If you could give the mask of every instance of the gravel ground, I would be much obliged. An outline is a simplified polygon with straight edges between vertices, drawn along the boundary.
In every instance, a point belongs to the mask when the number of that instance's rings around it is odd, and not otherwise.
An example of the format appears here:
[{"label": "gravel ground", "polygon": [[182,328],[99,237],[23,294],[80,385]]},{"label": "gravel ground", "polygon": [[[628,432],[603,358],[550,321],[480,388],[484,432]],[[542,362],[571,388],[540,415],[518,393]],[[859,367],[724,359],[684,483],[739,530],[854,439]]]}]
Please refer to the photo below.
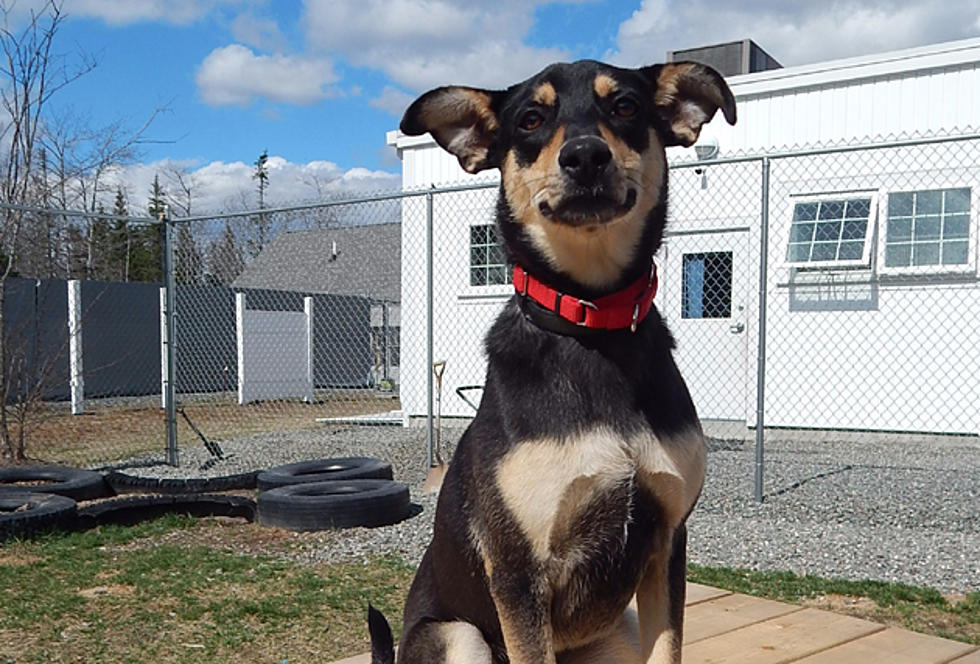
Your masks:
[{"label": "gravel ground", "polygon": [[[872,440],[819,440],[800,433],[790,436],[769,435],[766,446],[766,500],[760,505],[753,500],[754,452],[752,441],[709,439],[708,474],[704,492],[689,522],[689,561],[703,565],[775,570],[849,579],[871,579],[928,586],[951,593],[980,591],[980,442],[975,438],[937,437],[918,439],[879,436]],[[331,456],[368,455],[391,461],[396,479],[410,484],[413,500],[424,508],[420,515],[396,526],[305,534],[290,556],[304,562],[366,559],[380,552],[391,552],[417,564],[430,537],[435,499],[420,492],[425,473],[425,431],[421,428],[339,426],[318,431],[258,435],[220,443],[228,458],[205,472],[198,469],[210,457],[203,446],[182,448],[180,469],[157,465],[129,469],[125,472],[154,477],[179,477],[228,475],[299,460]],[[447,457],[463,429],[443,429],[444,450]]]}]

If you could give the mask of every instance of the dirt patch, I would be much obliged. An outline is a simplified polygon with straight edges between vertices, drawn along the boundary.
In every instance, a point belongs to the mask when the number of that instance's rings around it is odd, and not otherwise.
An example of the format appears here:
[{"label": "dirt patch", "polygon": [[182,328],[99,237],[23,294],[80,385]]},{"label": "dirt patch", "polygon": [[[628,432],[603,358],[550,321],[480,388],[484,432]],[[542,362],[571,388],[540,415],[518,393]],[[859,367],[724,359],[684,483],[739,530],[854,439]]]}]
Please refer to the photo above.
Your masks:
[{"label": "dirt patch", "polygon": [[40,557],[24,554],[20,554],[16,552],[0,552],[0,566],[16,567],[29,565],[42,560]]},{"label": "dirt patch", "polygon": [[856,616],[870,616],[879,608],[877,603],[869,597],[832,594],[803,600],[802,604],[809,607],[827,610],[838,613],[845,613]]},{"label": "dirt patch", "polygon": [[128,597],[133,595],[135,591],[135,587],[131,585],[114,584],[114,585],[97,586],[80,590],[78,594],[87,599],[92,599],[102,597]]},{"label": "dirt patch", "polygon": [[184,547],[206,547],[221,551],[246,555],[257,555],[280,556],[303,546],[303,534],[275,528],[271,528],[248,522],[244,519],[231,517],[209,517],[200,519],[197,527],[174,531],[161,535],[136,540],[118,548],[118,550],[128,551],[149,549],[162,545]]}]

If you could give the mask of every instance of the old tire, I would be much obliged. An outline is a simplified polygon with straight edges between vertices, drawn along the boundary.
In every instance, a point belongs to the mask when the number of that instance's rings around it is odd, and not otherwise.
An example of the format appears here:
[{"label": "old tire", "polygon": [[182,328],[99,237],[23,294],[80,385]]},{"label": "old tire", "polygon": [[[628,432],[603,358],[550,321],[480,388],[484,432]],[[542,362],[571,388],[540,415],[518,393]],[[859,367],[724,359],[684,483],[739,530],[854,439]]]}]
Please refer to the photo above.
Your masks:
[{"label": "old tire", "polygon": [[197,517],[214,516],[241,517],[251,522],[255,517],[255,501],[239,496],[198,494],[174,495],[160,495],[128,496],[92,504],[79,509],[77,515],[78,529],[86,529],[107,524],[130,525],[154,519],[167,514],[180,514]]},{"label": "old tire", "polygon": [[73,499],[59,495],[25,491],[3,490],[0,494],[0,542],[16,537],[20,537],[51,529],[70,529],[75,526],[77,505]]},{"label": "old tire", "polygon": [[257,496],[257,520],[261,525],[284,528],[295,531],[312,531],[361,526],[376,527],[396,523],[414,515],[407,485],[388,480],[370,479],[292,484],[264,491]]},{"label": "old tire", "polygon": [[294,484],[361,479],[378,479],[391,480],[393,476],[391,464],[380,459],[368,457],[343,457],[312,460],[282,465],[259,473],[257,479],[257,486],[260,491]]},{"label": "old tire", "polygon": [[93,471],[58,465],[43,465],[39,466],[16,466],[0,468],[0,491],[10,491],[53,494],[70,498],[76,501],[90,500],[112,495],[111,490],[100,473]]},{"label": "old tire", "polygon": [[106,481],[117,494],[147,493],[162,494],[186,494],[214,492],[255,488],[257,471],[226,476],[207,478],[158,478],[134,476],[118,471],[112,471],[105,477]]}]

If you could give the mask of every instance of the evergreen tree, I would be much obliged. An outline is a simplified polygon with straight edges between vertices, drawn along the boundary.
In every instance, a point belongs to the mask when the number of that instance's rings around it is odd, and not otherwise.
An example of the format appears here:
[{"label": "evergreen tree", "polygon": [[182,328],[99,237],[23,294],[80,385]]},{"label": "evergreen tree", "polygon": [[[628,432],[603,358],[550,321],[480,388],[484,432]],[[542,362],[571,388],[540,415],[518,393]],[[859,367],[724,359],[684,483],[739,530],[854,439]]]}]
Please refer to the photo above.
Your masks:
[{"label": "evergreen tree", "polygon": [[[130,251],[129,280],[161,283],[163,279],[163,223],[149,223],[130,230],[131,234]],[[155,177],[151,190],[147,208],[150,215],[155,221],[165,210],[165,193],[159,182],[159,178]]]},{"label": "evergreen tree", "polygon": [[[114,279],[128,282],[130,269],[132,245],[131,230],[127,221],[117,219],[112,222],[113,258]],[[126,199],[121,186],[116,192],[112,214],[115,216],[128,217],[129,213]]]},{"label": "evergreen tree", "polygon": [[208,248],[208,264],[209,280],[213,283],[225,285],[230,285],[244,268],[244,258],[229,222],[226,221],[224,229],[219,237],[211,241]]},{"label": "evergreen tree", "polygon": [[[252,218],[254,229],[253,236],[248,238],[247,243],[249,253],[253,258],[260,253],[267,243],[269,238],[271,221],[269,215],[260,212]],[[269,181],[269,177],[266,165],[268,158],[267,150],[264,150],[254,163],[255,169],[252,178],[257,180],[258,206],[260,211],[265,209],[265,195]]]},{"label": "evergreen tree", "polygon": [[175,251],[174,258],[175,262],[176,282],[180,284],[196,284],[202,282],[204,274],[204,258],[194,239],[191,228],[189,223],[179,223],[177,227]]},{"label": "evergreen tree", "polygon": [[[96,218],[91,221],[90,240],[91,262],[89,278],[97,280],[114,280],[117,271],[114,264],[115,256],[114,238],[109,221],[102,218]],[[100,203],[98,210],[99,214],[104,214],[104,209]]]}]

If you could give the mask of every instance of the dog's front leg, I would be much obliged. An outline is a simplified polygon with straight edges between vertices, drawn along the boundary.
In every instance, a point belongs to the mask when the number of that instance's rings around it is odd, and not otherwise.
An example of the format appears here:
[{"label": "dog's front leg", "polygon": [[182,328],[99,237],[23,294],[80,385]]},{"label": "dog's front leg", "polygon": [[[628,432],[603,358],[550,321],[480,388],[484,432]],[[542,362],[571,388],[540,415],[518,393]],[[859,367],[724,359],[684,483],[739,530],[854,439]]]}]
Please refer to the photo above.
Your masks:
[{"label": "dog's front leg", "polygon": [[664,548],[655,552],[650,561],[636,593],[642,658],[648,664],[679,664],[681,660],[682,631],[686,586],[686,527],[682,523],[675,531]]},{"label": "dog's front leg", "polygon": [[550,592],[543,583],[543,575],[525,568],[504,571],[496,568],[490,579],[490,591],[495,604],[508,657],[510,664],[555,664],[555,657],[550,610]]}]

